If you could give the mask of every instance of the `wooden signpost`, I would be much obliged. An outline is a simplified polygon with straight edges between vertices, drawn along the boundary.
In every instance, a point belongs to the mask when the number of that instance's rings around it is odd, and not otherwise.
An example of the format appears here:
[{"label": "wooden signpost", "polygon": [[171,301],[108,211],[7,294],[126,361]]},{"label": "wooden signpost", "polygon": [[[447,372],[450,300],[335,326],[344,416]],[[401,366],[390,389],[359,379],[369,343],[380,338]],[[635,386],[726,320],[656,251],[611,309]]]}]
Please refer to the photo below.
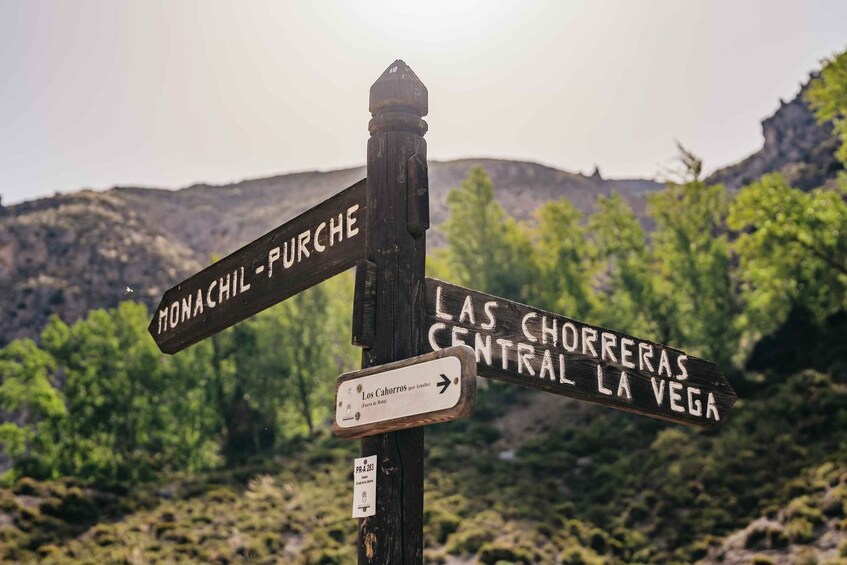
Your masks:
[{"label": "wooden signpost", "polygon": [[711,428],[723,421],[736,396],[716,365],[676,349],[440,281],[425,278],[426,233],[429,217],[426,141],[427,89],[404,61],[394,61],[371,87],[367,177],[165,292],[148,329],[163,353],[174,353],[349,268],[357,266],[352,331],[352,343],[363,348],[362,370],[343,375],[337,380],[334,432],[341,437],[361,437],[361,459],[357,459],[354,516],[359,516],[358,559],[360,564],[421,564],[423,557],[423,425],[468,416],[475,404],[476,369],[479,375],[688,425]]}]

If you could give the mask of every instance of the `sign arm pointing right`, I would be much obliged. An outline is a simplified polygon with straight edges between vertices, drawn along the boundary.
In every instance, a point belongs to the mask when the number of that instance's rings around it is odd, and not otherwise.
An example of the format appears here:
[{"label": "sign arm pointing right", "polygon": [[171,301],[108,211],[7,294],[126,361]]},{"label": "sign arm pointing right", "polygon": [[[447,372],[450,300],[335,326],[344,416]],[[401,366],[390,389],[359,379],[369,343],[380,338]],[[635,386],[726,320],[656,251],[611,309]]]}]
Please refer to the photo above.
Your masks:
[{"label": "sign arm pointing right", "polygon": [[671,347],[579,321],[508,300],[434,279],[426,278],[427,326],[426,344],[433,351],[460,343],[473,347],[480,375],[522,386],[601,404],[621,410],[701,428],[714,428],[722,422],[736,400],[736,395],[716,364]]}]

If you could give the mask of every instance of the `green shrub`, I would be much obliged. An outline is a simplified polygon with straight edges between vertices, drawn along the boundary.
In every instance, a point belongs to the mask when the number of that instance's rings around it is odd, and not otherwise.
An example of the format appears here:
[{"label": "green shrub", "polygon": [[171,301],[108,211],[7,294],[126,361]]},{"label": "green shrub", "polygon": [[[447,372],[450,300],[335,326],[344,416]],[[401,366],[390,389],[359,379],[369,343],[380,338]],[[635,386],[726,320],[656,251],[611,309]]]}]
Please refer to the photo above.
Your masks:
[{"label": "green shrub", "polygon": [[495,511],[485,511],[470,519],[461,522],[458,530],[447,538],[445,549],[449,554],[475,554],[486,543],[493,541],[501,531],[503,524],[503,518]]},{"label": "green shrub", "polygon": [[219,487],[209,491],[206,496],[211,502],[226,503],[230,503],[237,500],[237,496],[229,487]]},{"label": "green shrub", "polygon": [[785,512],[786,518],[790,520],[796,518],[804,518],[813,524],[819,524],[823,522],[824,518],[821,509],[816,507],[810,496],[802,496],[791,501],[786,508]]},{"label": "green shrub", "polygon": [[488,565],[495,565],[500,562],[506,562],[514,564],[519,564],[529,565],[534,562],[530,552],[522,548],[508,545],[504,542],[494,542],[484,544],[480,549],[478,555],[479,562]]},{"label": "green shrub", "polygon": [[89,534],[92,540],[98,545],[102,547],[118,543],[118,539],[112,527],[101,525],[97,525],[90,530]]},{"label": "green shrub", "polygon": [[814,526],[810,521],[804,518],[795,518],[787,523],[785,530],[785,534],[791,542],[799,544],[805,544],[811,542],[814,537]]},{"label": "green shrub", "polygon": [[750,549],[783,549],[788,545],[789,541],[786,531],[781,526],[773,525],[765,525],[753,529],[749,532],[745,541],[745,548]]},{"label": "green shrub", "polygon": [[444,544],[448,537],[452,534],[457,531],[462,521],[461,517],[454,513],[441,508],[434,509],[425,511],[425,535],[429,534],[435,544]]},{"label": "green shrub", "polygon": [[569,547],[562,551],[559,558],[562,565],[604,565],[604,559],[594,553],[590,550],[582,547]]},{"label": "green shrub", "polygon": [[844,514],[845,503],[847,503],[847,485],[841,484],[832,488],[825,495],[821,504],[821,511],[828,517],[843,516]]},{"label": "green shrub", "polygon": [[18,495],[33,496],[39,496],[42,494],[43,488],[39,482],[29,477],[24,477],[19,479],[12,489],[13,492]]}]

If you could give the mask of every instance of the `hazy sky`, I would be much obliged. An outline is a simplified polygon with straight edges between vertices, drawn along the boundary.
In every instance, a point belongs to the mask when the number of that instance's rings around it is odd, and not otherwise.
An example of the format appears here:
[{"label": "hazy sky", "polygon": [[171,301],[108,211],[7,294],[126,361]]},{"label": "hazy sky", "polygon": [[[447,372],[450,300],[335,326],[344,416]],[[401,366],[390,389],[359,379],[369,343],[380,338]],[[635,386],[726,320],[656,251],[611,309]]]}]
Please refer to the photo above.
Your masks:
[{"label": "hazy sky", "polygon": [[0,193],[5,204],[84,187],[106,188],[115,185],[179,187],[198,182],[220,183],[287,172],[330,169],[363,164],[366,155],[368,87],[395,58],[403,58],[429,88],[429,159],[486,156],[525,159],[588,174],[597,163],[605,177],[653,176],[675,157],[674,138],[704,158],[708,170],[734,162],[761,147],[760,121],[777,109],[780,97],[789,100],[820,60],[847,48],[847,1],[576,1],[542,2],[481,0],[355,2],[47,1],[0,0]]}]

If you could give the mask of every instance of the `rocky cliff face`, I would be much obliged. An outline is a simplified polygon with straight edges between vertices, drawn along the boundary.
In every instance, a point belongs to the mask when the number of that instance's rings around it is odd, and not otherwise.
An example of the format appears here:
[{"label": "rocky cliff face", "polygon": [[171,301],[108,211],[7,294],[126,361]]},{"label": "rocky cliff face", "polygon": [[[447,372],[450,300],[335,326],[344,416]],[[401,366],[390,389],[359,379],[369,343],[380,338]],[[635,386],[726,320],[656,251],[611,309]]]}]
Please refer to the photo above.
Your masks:
[{"label": "rocky cliff face", "polygon": [[831,183],[842,166],[834,156],[839,141],[833,136],[831,124],[819,125],[804,99],[809,84],[805,83],[796,97],[788,103],[781,101],[780,107],[773,115],[762,122],[764,142],[762,149],[738,163],[715,172],[708,180],[714,183],[722,183],[731,189],[737,189],[756,180],[764,174],[774,172],[781,172],[793,186],[807,190]]},{"label": "rocky cliff face", "polygon": [[68,321],[79,319],[91,308],[116,306],[122,299],[135,298],[151,304],[169,282],[199,267],[193,253],[178,242],[170,240],[161,232],[151,228],[144,219],[113,193],[80,192],[75,194],[40,200],[9,208],[0,219],[0,341],[4,343],[16,338],[35,336],[53,313]]}]

